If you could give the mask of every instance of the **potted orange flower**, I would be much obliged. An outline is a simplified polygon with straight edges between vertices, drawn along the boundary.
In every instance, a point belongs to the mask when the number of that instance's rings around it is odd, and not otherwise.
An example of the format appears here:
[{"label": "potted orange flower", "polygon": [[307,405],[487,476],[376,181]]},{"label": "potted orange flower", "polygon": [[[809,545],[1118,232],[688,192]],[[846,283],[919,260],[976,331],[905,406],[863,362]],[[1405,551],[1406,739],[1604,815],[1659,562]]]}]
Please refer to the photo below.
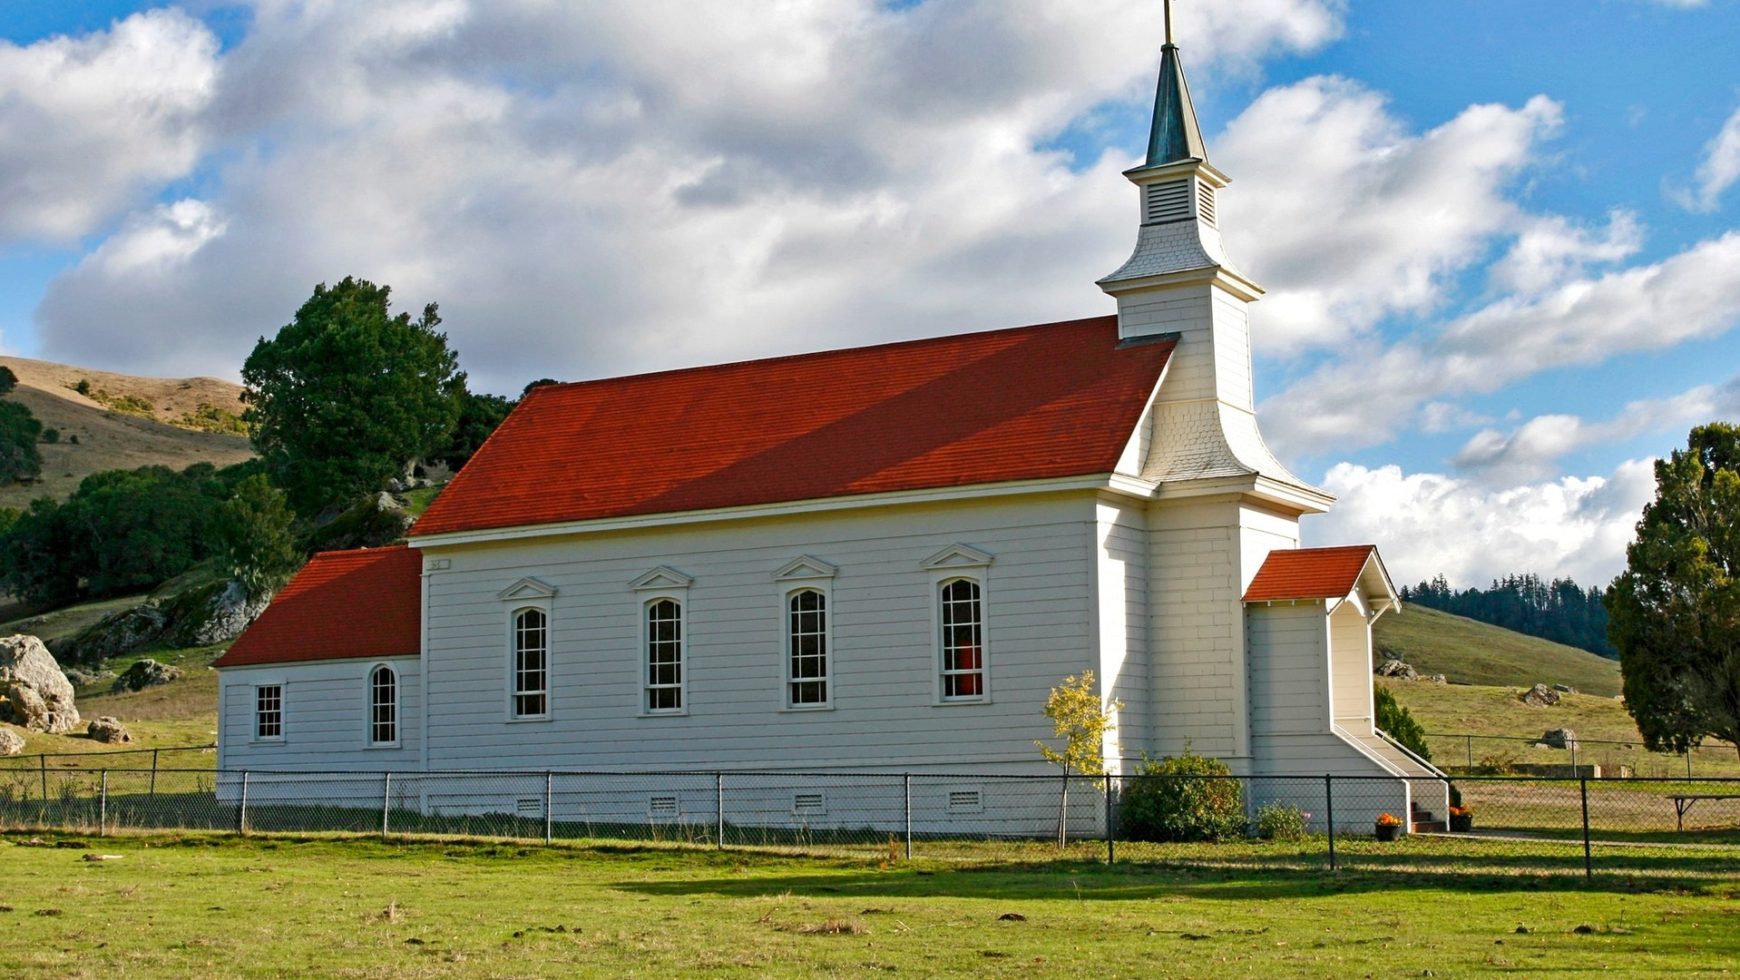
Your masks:
[{"label": "potted orange flower", "polygon": [[1386,812],[1377,817],[1375,825],[1375,834],[1378,841],[1396,841],[1402,833],[1402,821],[1394,815]]},{"label": "potted orange flower", "polygon": [[1453,832],[1465,833],[1471,832],[1473,823],[1472,808],[1460,806],[1450,806],[1449,811],[1449,829]]}]

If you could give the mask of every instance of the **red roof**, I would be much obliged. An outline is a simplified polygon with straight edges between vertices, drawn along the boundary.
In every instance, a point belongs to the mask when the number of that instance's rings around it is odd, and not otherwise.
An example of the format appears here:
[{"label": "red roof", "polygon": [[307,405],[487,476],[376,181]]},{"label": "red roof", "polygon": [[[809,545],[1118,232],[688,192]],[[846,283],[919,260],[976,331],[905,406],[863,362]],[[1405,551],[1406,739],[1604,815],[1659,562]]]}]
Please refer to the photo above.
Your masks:
[{"label": "red roof", "polygon": [[416,524],[415,536],[1021,480],[1110,473],[1128,441],[1174,345],[1171,341],[1119,345],[1115,316],[532,389]]},{"label": "red roof", "polygon": [[278,593],[262,614],[242,635],[214,665],[220,667],[321,660],[416,655],[420,652],[420,552],[403,546],[317,553]]},{"label": "red roof", "polygon": [[1374,545],[1351,546],[1271,551],[1243,598],[1247,602],[1342,598],[1353,591],[1368,561],[1376,550]]}]

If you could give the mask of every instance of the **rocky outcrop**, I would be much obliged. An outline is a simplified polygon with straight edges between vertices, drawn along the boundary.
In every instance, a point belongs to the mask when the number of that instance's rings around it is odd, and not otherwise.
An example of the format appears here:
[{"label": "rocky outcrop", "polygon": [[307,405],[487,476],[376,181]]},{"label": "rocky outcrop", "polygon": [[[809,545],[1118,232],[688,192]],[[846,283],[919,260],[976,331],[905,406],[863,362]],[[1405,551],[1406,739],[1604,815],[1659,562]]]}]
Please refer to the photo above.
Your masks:
[{"label": "rocky outcrop", "polygon": [[151,687],[169,683],[180,678],[182,674],[181,669],[152,659],[146,658],[135,663],[117,678],[112,688],[114,693],[124,693],[142,690]]},{"label": "rocky outcrop", "polygon": [[368,547],[380,547],[402,540],[414,520],[405,501],[388,492],[380,492],[359,502],[320,524],[311,531],[308,543],[312,550],[338,550]]},{"label": "rocky outcrop", "polygon": [[190,624],[185,636],[188,645],[205,646],[234,641],[263,612],[272,597],[270,593],[250,598],[241,583],[231,580],[207,600],[201,621]]},{"label": "rocky outcrop", "polygon": [[78,663],[96,664],[145,649],[205,646],[234,641],[263,611],[272,596],[268,594],[250,598],[242,585],[236,581],[208,582],[155,598],[139,606],[111,614],[67,642],[62,651],[66,658]]},{"label": "rocky outcrop", "polygon": [[26,741],[23,736],[8,728],[0,728],[0,756],[13,756],[22,753],[26,745]]},{"label": "rocky outcrop", "polygon": [[1374,671],[1376,675],[1391,678],[1410,681],[1419,679],[1420,675],[1414,667],[1398,659],[1391,658],[1384,661]]},{"label": "rocky outcrop", "polygon": [[102,716],[90,722],[87,731],[88,737],[95,741],[112,744],[119,744],[131,742],[132,738],[120,721],[112,716]]},{"label": "rocky outcrop", "polygon": [[6,702],[2,719],[32,730],[61,735],[74,730],[80,721],[74,702],[74,689],[47,648],[34,636],[19,634],[0,639],[0,687],[5,690]]},{"label": "rocky outcrop", "polygon": [[1553,690],[1563,694],[1574,694],[1578,693],[1574,687],[1564,684],[1556,683],[1552,685]]},{"label": "rocky outcrop", "polygon": [[1551,706],[1558,704],[1561,698],[1559,693],[1543,683],[1537,683],[1520,697],[1523,702],[1532,706],[1539,707]]}]

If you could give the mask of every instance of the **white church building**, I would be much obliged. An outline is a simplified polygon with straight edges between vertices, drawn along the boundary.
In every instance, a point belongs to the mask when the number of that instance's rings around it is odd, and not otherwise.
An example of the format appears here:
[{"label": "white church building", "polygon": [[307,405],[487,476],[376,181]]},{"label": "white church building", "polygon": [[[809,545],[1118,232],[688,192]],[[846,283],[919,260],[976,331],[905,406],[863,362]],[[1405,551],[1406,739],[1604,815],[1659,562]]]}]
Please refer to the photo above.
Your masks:
[{"label": "white church building", "polygon": [[1264,291],[1225,255],[1214,203],[1230,181],[1209,162],[1174,44],[1165,45],[1146,161],[1126,174],[1137,190],[1136,244],[1129,261],[1099,282],[1116,311],[1085,319],[532,389],[412,528],[407,547],[318,554],[220,660],[219,768],[231,771],[453,771],[1050,773],[1033,744],[1051,734],[1044,703],[1063,678],[1091,670],[1116,719],[1104,750],[1113,772],[1188,748],[1224,760],[1236,773],[1385,776],[1391,793],[1369,807],[1408,813],[1410,777],[1439,777],[1374,728],[1371,624],[1399,603],[1374,546],[1300,549],[1299,520],[1329,509],[1333,498],[1290,473],[1263,444],[1254,409],[1249,309]]}]

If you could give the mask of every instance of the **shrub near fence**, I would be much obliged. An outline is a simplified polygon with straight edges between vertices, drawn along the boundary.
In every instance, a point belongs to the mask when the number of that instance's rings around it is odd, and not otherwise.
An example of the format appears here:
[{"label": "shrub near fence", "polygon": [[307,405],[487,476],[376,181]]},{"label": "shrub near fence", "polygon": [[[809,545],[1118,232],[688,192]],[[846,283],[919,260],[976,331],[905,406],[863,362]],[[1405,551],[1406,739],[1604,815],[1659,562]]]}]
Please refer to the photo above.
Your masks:
[{"label": "shrub near fence", "polygon": [[[0,769],[0,823],[5,829],[110,834],[158,830],[456,836],[795,851],[894,860],[913,858],[988,864],[1058,858],[1136,861],[1186,866],[1327,870],[1350,869],[1455,875],[1612,875],[1663,881],[1740,878],[1740,779],[1618,780],[1458,777],[1453,782],[1473,824],[1470,833],[1420,832],[1388,844],[1375,839],[1375,818],[1386,812],[1413,823],[1407,800],[1444,798],[1442,780],[1380,777],[1203,775],[1072,777],[1067,812],[1069,845],[1057,845],[1062,778],[974,774],[658,773],[309,773],[150,769],[32,770]],[[1244,816],[1227,840],[1190,842],[1136,841],[1121,812],[1145,781],[1168,784],[1150,797],[1177,800],[1238,799]]]}]

